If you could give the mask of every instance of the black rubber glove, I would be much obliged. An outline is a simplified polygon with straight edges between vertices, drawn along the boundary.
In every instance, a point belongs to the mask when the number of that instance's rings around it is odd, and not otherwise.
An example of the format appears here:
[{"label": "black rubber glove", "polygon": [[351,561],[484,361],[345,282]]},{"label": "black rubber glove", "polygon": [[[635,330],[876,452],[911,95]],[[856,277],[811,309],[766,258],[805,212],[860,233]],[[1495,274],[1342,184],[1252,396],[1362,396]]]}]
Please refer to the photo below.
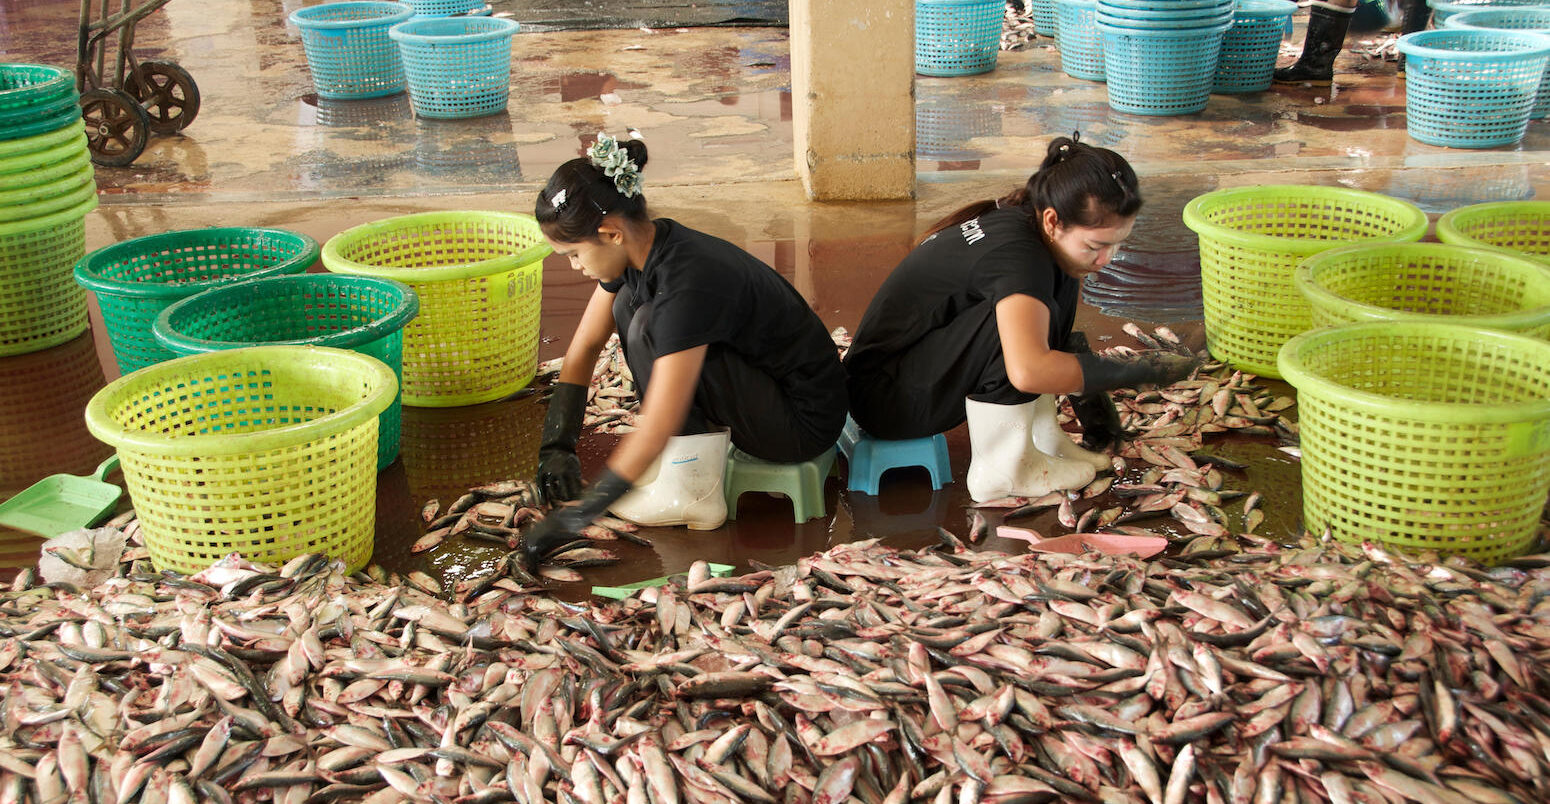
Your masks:
[{"label": "black rubber glove", "polygon": [[1104,357],[1089,353],[1080,353],[1075,355],[1083,371],[1082,395],[1121,388],[1134,388],[1143,384],[1167,385],[1188,376],[1201,364],[1199,358],[1161,350],[1145,350],[1128,357]]},{"label": "black rubber glove", "polygon": [[610,506],[632,488],[632,483],[609,470],[605,470],[602,476],[589,488],[576,505],[556,509],[520,537],[518,550],[528,570],[535,571],[541,560],[557,548],[583,539],[581,531],[608,510]]},{"label": "black rubber glove", "polygon": [[557,383],[549,400],[541,437],[536,483],[550,504],[575,499],[580,493],[582,485],[580,463],[576,451],[582,425],[587,395],[587,387],[572,383]]},{"label": "black rubber glove", "polygon": [[[1130,435],[1122,427],[1120,419],[1112,398],[1107,391],[1096,391],[1091,393],[1079,395],[1070,395],[1069,399],[1075,416],[1082,428],[1083,436],[1082,447],[1092,450],[1104,450]],[[1065,350],[1080,355],[1090,355],[1091,349],[1084,332],[1074,331],[1066,339]]]}]

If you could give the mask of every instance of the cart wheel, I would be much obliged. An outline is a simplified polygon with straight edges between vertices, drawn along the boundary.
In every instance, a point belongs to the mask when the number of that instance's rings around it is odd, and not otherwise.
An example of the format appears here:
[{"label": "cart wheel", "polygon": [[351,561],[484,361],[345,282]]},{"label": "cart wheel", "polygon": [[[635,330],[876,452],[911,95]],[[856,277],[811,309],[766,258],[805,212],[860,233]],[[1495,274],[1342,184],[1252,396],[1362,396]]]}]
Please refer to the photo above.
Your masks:
[{"label": "cart wheel", "polygon": [[170,134],[183,130],[191,123],[199,111],[201,99],[199,89],[189,72],[176,63],[160,61],[145,61],[138,64],[138,69],[125,77],[124,89],[145,108],[149,116],[151,130],[157,133]]},{"label": "cart wheel", "polygon": [[81,93],[79,102],[84,120],[92,163],[107,166],[124,166],[133,162],[145,149],[149,137],[150,119],[144,108],[125,91],[109,88],[100,88]]}]

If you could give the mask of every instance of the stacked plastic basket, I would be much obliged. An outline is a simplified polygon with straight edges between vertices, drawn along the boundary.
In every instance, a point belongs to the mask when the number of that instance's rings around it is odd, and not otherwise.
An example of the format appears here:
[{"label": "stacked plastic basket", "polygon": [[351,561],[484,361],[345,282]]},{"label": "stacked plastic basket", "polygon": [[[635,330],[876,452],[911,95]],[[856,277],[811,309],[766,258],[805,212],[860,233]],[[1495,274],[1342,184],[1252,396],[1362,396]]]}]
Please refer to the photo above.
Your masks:
[{"label": "stacked plastic basket", "polygon": [[58,345],[79,336],[88,327],[86,293],[69,280],[71,268],[84,252],[84,217],[97,206],[95,178],[79,108],[74,76],[70,71],[43,65],[0,63],[0,356],[23,354]]},{"label": "stacked plastic basket", "polygon": [[[1550,0],[1546,0],[1547,4],[1539,7],[1494,8],[1460,13],[1448,17],[1446,25],[1450,28],[1470,29],[1518,30],[1531,32],[1550,37]],[[1550,114],[1550,65],[1541,81],[1536,103],[1529,115],[1531,119],[1541,119]]]},{"label": "stacked plastic basket", "polygon": [[1060,53],[1063,72],[1074,78],[1095,81],[1105,81],[1105,75],[1101,36],[1096,26],[1096,0],[1055,0],[1057,22],[1055,35],[1057,47]]},{"label": "stacked plastic basket", "polygon": [[1229,94],[1261,92],[1270,88],[1274,69],[1286,25],[1297,6],[1286,0],[1238,0],[1234,13],[1233,26],[1224,36],[1212,91],[1216,93]]},{"label": "stacked plastic basket", "polygon": [[1213,85],[1224,34],[1233,24],[1234,0],[1097,0],[1096,22],[1101,33],[1109,106],[1116,111],[1146,115],[1180,115],[1197,113],[1206,107]]},{"label": "stacked plastic basket", "polygon": [[1431,145],[1461,148],[1485,148],[1515,144],[1524,137],[1550,58],[1550,39],[1527,31],[1483,29],[1444,29],[1403,35],[1397,46],[1407,59],[1406,116],[1408,133],[1414,140]]}]

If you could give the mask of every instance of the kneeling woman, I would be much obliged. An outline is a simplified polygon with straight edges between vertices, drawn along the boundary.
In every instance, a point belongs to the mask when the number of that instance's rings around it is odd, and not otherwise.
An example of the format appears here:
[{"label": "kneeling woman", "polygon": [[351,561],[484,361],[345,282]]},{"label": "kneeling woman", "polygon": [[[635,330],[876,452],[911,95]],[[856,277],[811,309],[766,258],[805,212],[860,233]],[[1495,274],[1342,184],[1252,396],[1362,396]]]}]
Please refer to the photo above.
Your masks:
[{"label": "kneeling woman", "polygon": [[1091,445],[1101,447],[1119,436],[1119,422],[1107,390],[1145,383],[1169,383],[1190,373],[1194,360],[1167,352],[1145,352],[1130,360],[1103,359],[1085,350],[1085,339],[1071,337],[1082,277],[1102,269],[1129,233],[1142,203],[1134,171],[1120,155],[1063,137],[1052,141],[1040,169],[1019,189],[998,200],[973,203],[939,221],[885,281],[867,309],[845,360],[852,416],[861,428],[882,439],[926,437],[968,422],[972,456],[966,485],[977,502],[1009,495],[1034,495],[1086,485],[1109,459],[1077,447],[1057,424],[1055,394],[1081,394],[1073,403]]},{"label": "kneeling woman", "polygon": [[776,462],[807,461],[833,446],[844,425],[846,402],[843,370],[826,327],[792,286],[772,268],[733,245],[668,219],[651,219],[639,187],[639,172],[647,163],[647,148],[638,139],[619,143],[602,134],[584,158],[573,159],[556,170],[537,200],[535,215],[548,242],[578,270],[598,281],[568,348],[544,425],[537,482],[553,502],[575,498],[581,491],[580,464],[575,452],[594,363],[611,334],[617,331],[642,400],[642,417],[609,458],[606,469],[576,505],[555,511],[523,542],[530,561],[570,539],[605,510],[638,524],[713,529],[726,521],[723,478],[730,443],[753,457]]}]

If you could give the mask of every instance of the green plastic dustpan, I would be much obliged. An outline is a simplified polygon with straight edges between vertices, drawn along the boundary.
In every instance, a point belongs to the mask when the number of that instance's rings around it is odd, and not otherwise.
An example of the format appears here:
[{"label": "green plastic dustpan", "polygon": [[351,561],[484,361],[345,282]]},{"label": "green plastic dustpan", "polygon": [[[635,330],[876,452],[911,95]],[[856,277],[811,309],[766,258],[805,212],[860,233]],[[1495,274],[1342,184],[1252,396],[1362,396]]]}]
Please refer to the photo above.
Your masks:
[{"label": "green plastic dustpan", "polygon": [[[593,586],[591,591],[595,595],[612,599],[621,600],[642,589],[650,587],[659,587],[667,584],[672,576],[661,577],[619,586]],[[711,577],[728,577],[735,566],[713,563],[709,563]]]},{"label": "green plastic dustpan", "polygon": [[105,478],[119,467],[119,459],[116,454],[101,462],[92,476],[84,477],[66,474],[56,474],[43,478],[0,505],[0,526],[33,533],[51,538],[66,532],[95,524],[114,508],[122,492],[118,486],[105,482]]}]

